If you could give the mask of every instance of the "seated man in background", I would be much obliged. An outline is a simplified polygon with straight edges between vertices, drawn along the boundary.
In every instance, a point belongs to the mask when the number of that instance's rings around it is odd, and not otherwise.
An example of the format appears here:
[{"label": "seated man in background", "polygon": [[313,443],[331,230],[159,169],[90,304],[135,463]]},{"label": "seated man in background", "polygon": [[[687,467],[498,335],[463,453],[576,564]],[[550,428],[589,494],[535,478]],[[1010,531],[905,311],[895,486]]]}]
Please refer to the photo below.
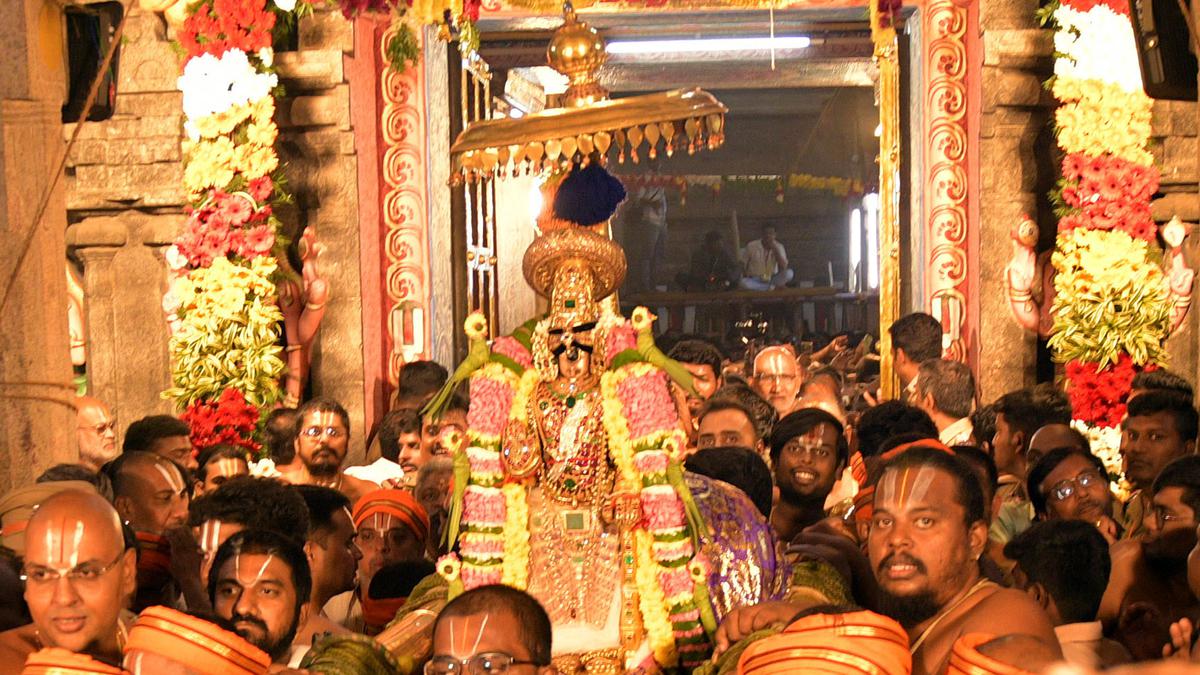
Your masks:
[{"label": "seated man in background", "polygon": [[[433,631],[432,656],[425,668],[426,675],[449,675],[453,673],[502,672],[525,672],[549,675],[556,672],[575,673],[580,664],[574,663],[551,666],[552,642],[551,624],[548,615],[536,599],[524,592],[507,586],[491,585],[474,588],[460,595],[446,605],[437,617]],[[624,665],[618,662],[611,664],[617,672],[623,671]]]},{"label": "seated man in background", "polygon": [[[1151,489],[1151,515],[1147,519],[1147,533],[1142,539],[1123,539],[1111,546],[1112,572],[1098,615],[1110,629],[1110,633],[1128,649],[1135,660],[1153,659],[1162,655],[1163,645],[1170,643],[1169,625],[1182,618],[1194,616],[1200,608],[1196,598],[1191,595],[1188,582],[1188,556],[1196,544],[1197,517],[1200,513],[1200,456],[1191,455],[1176,460],[1167,465],[1155,480]],[[1143,399],[1154,394],[1142,394]]]},{"label": "seated man in background", "polygon": [[741,264],[726,243],[721,231],[711,230],[705,234],[702,245],[691,253],[688,271],[679,273],[676,277],[677,283],[686,291],[694,292],[701,291],[725,291],[736,285],[740,276]]},{"label": "seated man in background", "polygon": [[777,240],[775,226],[766,223],[761,228],[762,238],[749,241],[742,252],[743,275],[738,286],[745,290],[766,291],[784,287],[794,278],[794,271],[790,269],[786,252],[782,243]]},{"label": "seated man in background", "polygon": [[87,654],[110,665],[120,663],[122,636],[125,630],[122,615],[136,587],[137,560],[132,543],[126,541],[118,515],[110,504],[94,492],[68,490],[47,497],[29,519],[25,532],[26,544],[22,574],[25,580],[24,596],[32,618],[32,624],[0,633],[0,672],[18,673],[27,656],[42,647],[54,647]]},{"label": "seated man in background", "polygon": [[198,467],[190,438],[191,430],[187,423],[171,415],[151,415],[132,422],[126,431],[123,443],[123,452],[149,452],[170,460],[181,466],[190,472],[194,472]]},{"label": "seated man in background", "polygon": [[198,468],[194,476],[193,495],[197,497],[216,489],[229,480],[235,477],[249,475],[249,453],[244,447],[232,445],[217,445],[206,448],[197,457]]},{"label": "seated man in background", "polygon": [[1093,526],[1078,520],[1053,520],[1036,523],[1005,546],[1004,555],[1015,562],[1014,577],[1017,586],[1030,595],[1043,609],[1052,622],[1065,658],[1071,663],[1090,668],[1103,668],[1129,661],[1129,653],[1118,643],[1104,638],[1101,622],[1096,618],[1112,567],[1107,544]]}]

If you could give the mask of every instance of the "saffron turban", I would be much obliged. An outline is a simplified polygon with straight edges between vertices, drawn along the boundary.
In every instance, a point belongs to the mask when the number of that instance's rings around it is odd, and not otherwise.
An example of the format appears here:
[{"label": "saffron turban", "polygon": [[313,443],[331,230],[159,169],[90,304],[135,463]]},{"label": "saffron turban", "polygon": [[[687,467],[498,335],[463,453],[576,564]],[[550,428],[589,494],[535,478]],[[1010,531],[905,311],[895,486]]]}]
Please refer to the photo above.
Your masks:
[{"label": "saffron turban", "polygon": [[0,543],[23,557],[25,550],[25,531],[29,519],[37,506],[51,496],[60,492],[71,490],[97,494],[95,487],[90,483],[83,481],[49,481],[11,490],[0,499],[0,522],[2,526],[0,533]]},{"label": "saffron turban", "polygon": [[1000,661],[979,652],[978,648],[982,645],[995,639],[995,635],[980,633],[969,633],[959,638],[953,646],[950,660],[945,675],[1032,675],[1029,671]]},{"label": "saffron turban", "polygon": [[127,654],[133,651],[141,651],[155,654],[187,666],[197,672],[206,675],[264,675],[271,666],[271,659],[267,654],[241,637],[214,624],[163,606],[149,607],[141,613],[131,629],[124,649]]},{"label": "saffron turban", "polygon": [[86,655],[73,652],[60,648],[46,648],[31,654],[26,661],[20,675],[123,675],[124,671],[119,668],[105,664]]},{"label": "saffron turban", "polygon": [[899,624],[891,619],[869,611],[858,611],[841,614],[813,614],[794,621],[780,633],[752,643],[743,653],[738,662],[737,675],[768,675],[809,672],[833,673],[849,675],[910,675],[912,666],[907,634]]},{"label": "saffron turban", "polygon": [[397,489],[377,489],[363,495],[354,506],[352,514],[353,523],[356,529],[365,521],[375,515],[387,515],[395,518],[411,530],[420,541],[426,541],[430,528],[430,520],[425,510],[409,491]]}]

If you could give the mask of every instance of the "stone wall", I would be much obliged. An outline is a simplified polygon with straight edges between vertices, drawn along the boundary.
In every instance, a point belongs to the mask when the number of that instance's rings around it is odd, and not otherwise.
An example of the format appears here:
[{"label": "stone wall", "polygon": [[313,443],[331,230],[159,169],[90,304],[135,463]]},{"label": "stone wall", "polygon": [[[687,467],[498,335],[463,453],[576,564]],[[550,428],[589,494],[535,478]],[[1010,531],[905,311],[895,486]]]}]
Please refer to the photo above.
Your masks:
[{"label": "stone wall", "polygon": [[[172,411],[172,405],[158,394],[170,384],[167,328],[160,304],[167,277],[161,250],[171,243],[182,225],[185,201],[181,186],[181,96],[175,87],[179,64],[162,17],[134,10],[126,26],[115,114],[109,121],[85,124],[67,167],[66,194],[69,219],[68,250],[82,268],[87,300],[90,351],[88,369],[91,391],[111,405],[121,429],[144,415]],[[353,26],[338,15],[324,10],[300,20],[299,51],[276,54],[277,72],[289,95],[277,102],[277,121],[281,130],[279,152],[294,206],[280,209],[286,235],[294,241],[304,228],[315,227],[328,250],[320,260],[322,273],[332,287],[332,296],[314,349],[311,392],[339,400],[350,412],[353,428],[351,461],[363,455],[363,364],[358,210],[354,139],[349,119],[349,89],[342,70],[344,56],[353,50]],[[73,132],[73,125],[64,126],[64,136]]]},{"label": "stone wall", "polygon": [[1034,14],[1038,7],[1037,0],[991,0],[979,3],[982,63],[979,157],[979,213],[976,264],[979,301],[979,334],[974,337],[979,349],[977,377],[982,401],[990,402],[1003,393],[1035,382],[1037,338],[1021,329],[1010,312],[1005,286],[1005,267],[1011,255],[1011,231],[1024,212],[1036,217],[1042,231],[1042,249],[1052,247],[1056,222],[1046,203],[1045,195],[1055,178],[1053,138],[1049,133],[1054,101],[1041,84],[1052,73],[1052,33],[1037,26]]}]

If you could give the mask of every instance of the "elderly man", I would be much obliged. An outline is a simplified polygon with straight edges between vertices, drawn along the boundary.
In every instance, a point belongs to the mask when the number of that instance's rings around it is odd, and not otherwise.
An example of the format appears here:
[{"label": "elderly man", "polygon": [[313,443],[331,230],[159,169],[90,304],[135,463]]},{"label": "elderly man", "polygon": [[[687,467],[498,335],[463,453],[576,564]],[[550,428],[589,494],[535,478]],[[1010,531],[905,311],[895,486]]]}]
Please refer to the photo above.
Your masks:
[{"label": "elderly man", "polygon": [[396,489],[381,489],[366,494],[354,506],[351,516],[351,523],[357,535],[356,544],[360,554],[357,564],[357,586],[331,598],[325,608],[326,615],[333,621],[355,632],[363,632],[364,605],[371,603],[367,592],[374,577],[383,567],[404,561],[421,560],[424,556],[430,525],[426,512],[410,492]]},{"label": "elderly man", "polygon": [[80,463],[97,472],[103,465],[116,457],[119,453],[116,445],[115,420],[108,406],[101,400],[88,396],[76,397],[77,415],[77,443],[79,451]]},{"label": "elderly man", "polygon": [[198,467],[190,436],[191,430],[187,423],[171,415],[151,415],[133,422],[126,431],[123,443],[123,452],[151,452],[174,462],[193,473]]},{"label": "elderly man", "polygon": [[296,437],[294,443],[297,461],[293,470],[283,474],[286,480],[294,484],[318,485],[339,490],[353,502],[362,495],[376,487],[373,483],[346,475],[342,469],[349,448],[350,424],[349,415],[339,403],[327,398],[316,398],[302,405],[297,412]]},{"label": "elderly man", "polygon": [[305,622],[312,581],[304,551],[298,543],[282,535],[267,530],[245,530],[232,536],[218,549],[208,583],[210,599],[218,617],[231,623],[236,633],[269,655],[273,663],[285,665],[292,661],[293,639]]},{"label": "elderly man", "polygon": [[44,500],[28,522],[22,577],[26,580],[24,594],[33,623],[0,634],[0,672],[18,673],[27,656],[41,647],[54,647],[87,654],[110,664],[119,663],[124,630],[121,615],[136,584],[136,552],[126,545],[117,511],[95,492],[64,491]]},{"label": "elderly man", "polygon": [[937,358],[923,362],[919,367],[914,394],[910,402],[928,413],[937,427],[940,441],[947,446],[970,444],[973,436],[973,428],[969,416],[974,409],[975,395],[975,380],[968,366],[960,362]]},{"label": "elderly man", "polygon": [[754,357],[752,382],[755,390],[762,396],[768,400],[781,417],[792,411],[796,403],[797,396],[804,381],[804,373],[797,361],[795,355],[790,346],[767,346]]},{"label": "elderly man", "polygon": [[[547,613],[533,597],[524,592],[507,586],[492,585],[478,587],[460,595],[446,605],[437,617],[433,632],[433,654],[425,668],[426,675],[448,675],[455,673],[500,672],[551,674],[556,672],[571,673],[580,672],[578,663],[564,663],[556,670],[551,666],[552,640],[551,624]],[[620,664],[612,664],[618,668],[612,672],[623,670]]]}]

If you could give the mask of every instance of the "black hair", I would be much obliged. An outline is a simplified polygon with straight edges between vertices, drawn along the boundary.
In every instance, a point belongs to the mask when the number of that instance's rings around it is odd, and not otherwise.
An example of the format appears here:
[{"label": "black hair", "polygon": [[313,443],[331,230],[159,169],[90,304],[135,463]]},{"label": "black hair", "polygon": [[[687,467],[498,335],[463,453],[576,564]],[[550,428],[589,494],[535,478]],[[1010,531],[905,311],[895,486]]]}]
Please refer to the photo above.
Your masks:
[{"label": "black hair", "polygon": [[986,509],[979,479],[966,462],[941,449],[922,447],[914,447],[903,452],[886,462],[879,473],[881,478],[886,472],[921,467],[930,467],[941,471],[949,475],[955,483],[955,501],[964,508],[964,523],[968,528],[978,522],[985,522]]},{"label": "black hair", "polygon": [[978,469],[982,469],[986,482],[985,489],[994,495],[998,487],[999,472],[994,460],[990,455],[976,445],[956,445],[951,448],[959,459]]},{"label": "black hair", "polygon": [[289,464],[294,460],[295,454],[296,422],[298,418],[298,411],[294,408],[277,408],[268,414],[263,427],[264,445],[271,460],[277,465]]},{"label": "black hair", "polygon": [[549,666],[551,661],[552,635],[551,624],[547,613],[538,601],[526,592],[504,585],[495,584],[477,587],[461,594],[449,602],[437,617],[434,628],[435,633],[440,622],[451,618],[472,616],[479,613],[500,611],[507,612],[515,621],[517,628],[517,638],[523,643],[535,666]]},{"label": "black hair", "polygon": [[1050,424],[1069,424],[1071,420],[1071,407],[1066,393],[1051,384],[1043,383],[1030,388],[1019,389],[1002,395],[994,404],[996,416],[1003,415],[1006,423],[1010,428],[1023,433],[1022,453],[1027,452],[1033,435],[1037,430]]},{"label": "black hair", "polygon": [[197,527],[210,520],[234,523],[249,529],[274,531],[297,540],[302,543],[309,529],[309,514],[304,499],[294,487],[278,479],[248,476],[238,476],[230,479],[211,492],[205,494],[193,501],[189,513],[190,526]]},{"label": "black hair", "polygon": [[309,520],[307,535],[311,538],[314,534],[328,532],[334,528],[333,517],[337,513],[351,508],[351,502],[343,493],[329,487],[313,485],[295,485],[294,489],[298,492],[305,504],[307,509]]},{"label": "black hair", "polygon": [[1108,477],[1107,470],[1102,460],[1087,449],[1074,447],[1064,447],[1051,450],[1038,459],[1028,471],[1026,481],[1026,490],[1035,512],[1038,516],[1045,516],[1047,512],[1045,495],[1041,491],[1040,486],[1053,471],[1066,459],[1073,456],[1079,456],[1088,460],[1097,470],[1104,479]]},{"label": "black hair", "polygon": [[404,560],[384,566],[373,576],[367,592],[367,597],[374,599],[406,598],[423,579],[435,573],[435,565],[430,561],[423,559],[417,560]]},{"label": "black hair", "polygon": [[469,411],[469,397],[463,390],[462,385],[453,392],[443,412],[454,411],[460,411],[465,413]]},{"label": "black hair", "polygon": [[111,502],[114,496],[112,483],[107,475],[94,471],[82,464],[61,463],[48,468],[36,478],[35,483],[67,481],[80,481],[92,484],[103,497]]},{"label": "black hair", "polygon": [[720,350],[710,342],[700,339],[687,339],[677,342],[671,349],[667,357],[679,362],[703,366],[708,365],[716,378],[721,376],[724,357]]},{"label": "black hair", "polygon": [[919,364],[929,359],[940,357],[942,353],[942,325],[932,316],[918,311],[899,318],[889,327],[893,349],[902,349],[910,361]]},{"label": "black hair", "polygon": [[437,362],[429,360],[419,360],[406,363],[399,370],[399,385],[396,393],[398,398],[423,398],[434,395],[446,382],[449,374],[446,368]]},{"label": "black hair", "polygon": [[582,226],[589,226],[609,220],[626,196],[626,191],[621,181],[607,171],[597,162],[591,162],[584,166],[575,164],[572,170],[561,182],[553,200],[553,213],[555,217]]},{"label": "black hair", "polygon": [[773,482],[771,473],[766,463],[759,454],[750,449],[734,446],[720,446],[698,450],[686,459],[684,465],[687,470],[729,484],[745,493],[764,518],[769,517],[773,496]]},{"label": "black hair", "polygon": [[779,416],[773,405],[746,383],[727,383],[715,392],[708,402],[716,400],[733,400],[741,404],[743,408],[751,413],[750,418],[754,424],[757,435],[762,439],[768,438],[774,425],[777,421]]},{"label": "black hair", "polygon": [[378,435],[381,457],[396,462],[400,455],[399,438],[405,434],[421,434],[421,413],[415,408],[401,408],[388,411],[382,419],[378,431]]},{"label": "black hair", "polygon": [[1184,442],[1193,441],[1197,438],[1198,428],[1200,422],[1196,408],[1192,405],[1191,400],[1177,393],[1165,391],[1151,391],[1132,398],[1127,405],[1127,418],[1155,415],[1164,412],[1172,416],[1176,430]]},{"label": "black hair", "polygon": [[[309,601],[312,589],[312,576],[303,547],[291,538],[270,530],[247,529],[234,534],[217,549],[210,572],[207,588],[210,602],[215,603],[217,588],[220,581],[220,571],[230,559],[243,554],[271,555],[282,561],[288,566],[296,598],[296,605],[293,621],[293,631],[299,629],[301,611]],[[286,645],[277,645],[277,649],[290,648],[291,638]],[[274,653],[271,657],[278,658],[281,654]]]},{"label": "black hair", "polygon": [[974,436],[981,447],[987,452],[992,452],[992,443],[996,430],[995,422],[996,416],[994,404],[989,404],[977,408],[970,416]]},{"label": "black hair", "polygon": [[188,424],[179,418],[169,415],[151,415],[142,418],[130,424],[125,433],[122,448],[124,452],[147,452],[152,451],[155,443],[161,439],[179,436],[190,436],[191,430]]},{"label": "black hair", "polygon": [[696,417],[697,426],[703,418],[712,413],[730,410],[734,410],[744,414],[755,430],[756,436],[758,431],[758,426],[754,412],[751,410],[738,399],[730,397],[720,397],[715,395],[703,403]]},{"label": "black hair", "polygon": [[796,437],[806,433],[818,425],[823,423],[831,425],[837,431],[836,452],[837,461],[840,466],[848,460],[848,447],[842,422],[825,410],[818,408],[804,408],[787,414],[775,424],[769,441],[770,455],[773,462],[778,461],[780,454],[789,441]]},{"label": "black hair", "polygon": [[975,398],[975,380],[968,366],[960,362],[941,358],[933,358],[920,363],[916,385],[916,390],[919,396],[932,395],[934,407],[942,413],[956,419],[965,418],[971,413]]},{"label": "black hair", "polygon": [[1197,518],[1200,519],[1200,456],[1190,455],[1174,460],[1166,465],[1155,479],[1151,490],[1155,494],[1166,488],[1175,487],[1183,489],[1181,501],[1192,509]]},{"label": "black hair", "polygon": [[1104,538],[1092,524],[1076,520],[1051,520],[1037,522],[1006,544],[1003,551],[1005,557],[1016,562],[1029,582],[1041,584],[1053,599],[1064,623],[1081,623],[1095,620],[1111,572],[1111,562],[1108,546]]},{"label": "black hair", "polygon": [[1134,376],[1131,382],[1131,390],[1144,390],[1167,391],[1184,395],[1189,399],[1194,399],[1194,388],[1186,379],[1171,371],[1161,368],[1151,370],[1141,371]]},{"label": "black hair", "polygon": [[249,464],[250,458],[249,452],[245,447],[229,444],[219,444],[209,446],[200,451],[197,458],[198,465],[197,478],[203,480],[207,478],[207,465],[215,459],[241,459]]},{"label": "black hair", "polygon": [[890,400],[868,409],[862,413],[857,428],[860,454],[864,457],[873,457],[883,452],[882,446],[885,441],[894,436],[911,433],[919,434],[921,438],[938,438],[938,429],[928,414],[916,407],[897,400]]},{"label": "black hair", "polygon": [[345,428],[348,436],[350,429],[350,421],[348,413],[340,403],[328,397],[317,397],[301,405],[298,410],[294,428],[294,434],[293,439],[300,435],[305,418],[313,412],[331,412],[337,415]]}]

